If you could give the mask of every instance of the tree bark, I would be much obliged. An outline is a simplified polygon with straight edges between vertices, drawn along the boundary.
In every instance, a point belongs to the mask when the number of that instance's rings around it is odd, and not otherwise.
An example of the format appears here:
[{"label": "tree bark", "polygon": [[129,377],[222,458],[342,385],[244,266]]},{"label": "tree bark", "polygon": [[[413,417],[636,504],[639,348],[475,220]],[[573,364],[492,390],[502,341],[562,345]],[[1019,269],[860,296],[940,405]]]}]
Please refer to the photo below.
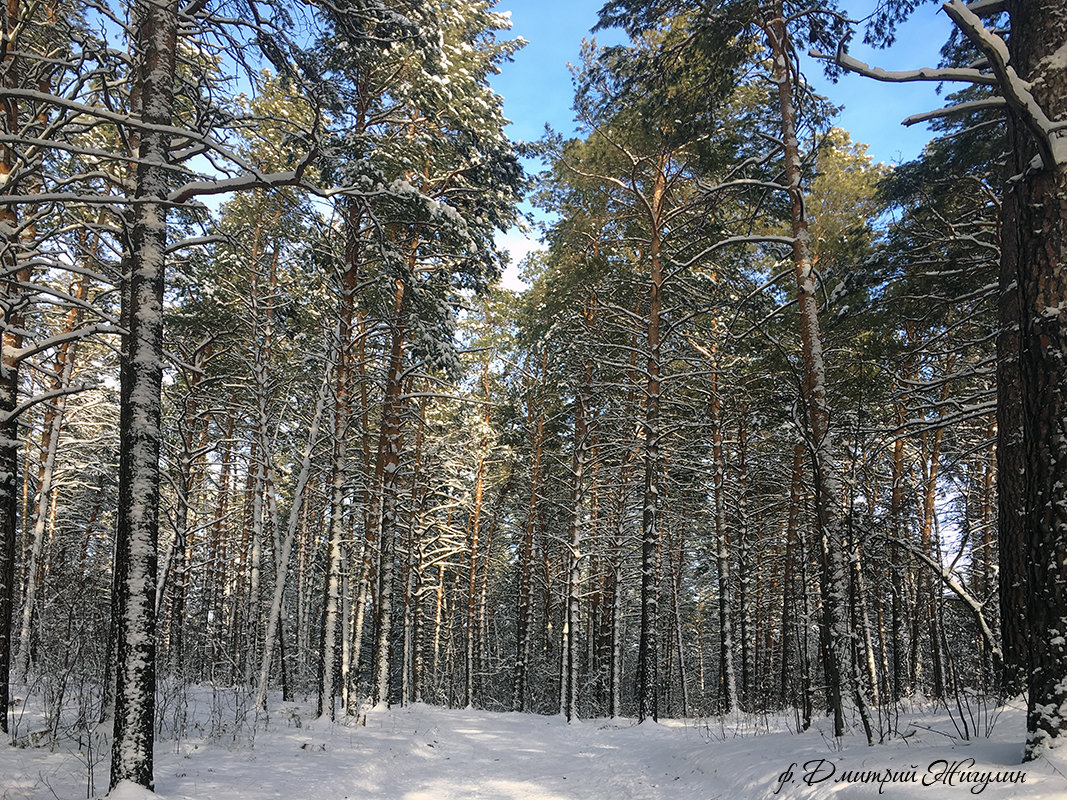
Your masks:
[{"label": "tree bark", "polygon": [[712,374],[712,436],[713,502],[714,508],[716,568],[718,580],[719,644],[720,645],[719,678],[724,713],[731,713],[739,706],[733,654],[735,648],[733,626],[731,573],[728,535],[725,517],[725,458],[723,450],[723,431],[722,404],[720,394],[720,372],[717,352]]},{"label": "tree bark", "polygon": [[658,618],[660,477],[661,331],[663,269],[661,251],[661,233],[663,202],[666,186],[665,169],[668,155],[664,154],[658,159],[652,194],[648,208],[651,238],[648,253],[650,270],[649,303],[646,338],[647,376],[644,423],[645,433],[644,462],[644,484],[642,497],[641,604],[637,673],[637,715],[639,723],[647,719],[658,720]]},{"label": "tree bark", "polygon": [[846,551],[840,516],[840,481],[834,461],[829,422],[830,416],[816,294],[817,288],[802,187],[803,167],[797,136],[796,111],[793,99],[795,80],[792,69],[793,55],[781,0],[774,0],[764,8],[764,29],[772,59],[772,82],[777,85],[782,141],[784,145],[784,177],[790,200],[793,249],[803,366],[803,397],[806,409],[807,432],[814,479],[816,522],[821,548],[824,627],[827,638],[826,664],[835,737],[845,734],[843,697],[853,696],[870,740],[871,736],[865,701],[858,690],[854,670],[848,614],[848,581]]},{"label": "tree bark", "polygon": [[[30,271],[25,265],[21,233],[0,237],[0,264],[4,277],[0,284],[3,317],[0,321],[0,473],[0,730],[8,732],[9,687],[13,638],[12,618],[15,605],[18,510],[19,433],[17,414],[20,359],[16,356],[24,341],[20,332],[29,300],[19,285],[29,281]],[[5,43],[2,66],[4,87],[17,87],[19,83],[19,58],[7,44],[13,41],[13,33],[21,26],[24,9],[20,0],[7,0],[2,26]],[[18,102],[5,96],[0,114],[0,132],[15,136],[21,128]],[[20,157],[12,148],[0,145],[0,186],[7,186]],[[19,231],[18,218],[14,205],[2,204],[0,208],[0,225],[11,231]]]},{"label": "tree bark", "polygon": [[[347,631],[347,615],[342,613],[341,589],[345,534],[344,515],[344,499],[348,449],[347,445],[350,411],[350,375],[355,298],[360,260],[360,232],[362,217],[359,207],[351,202],[346,209],[346,234],[345,269],[341,277],[340,295],[338,301],[338,358],[335,370],[332,436],[333,444],[330,471],[330,529],[328,544],[323,639],[323,655],[320,682],[319,714],[335,720],[336,673],[348,674],[349,665],[344,657],[339,671],[336,662],[337,638],[343,625]],[[347,680],[342,684],[342,692],[347,698]]]},{"label": "tree bark", "polygon": [[477,589],[479,554],[479,539],[481,524],[486,465],[489,447],[490,414],[489,365],[487,360],[483,366],[483,381],[486,404],[486,409],[483,421],[484,431],[479,447],[474,490],[474,502],[470,526],[468,580],[466,602],[466,608],[464,650],[465,673],[463,706],[468,708],[473,707],[475,690],[475,651],[478,628],[477,623]]},{"label": "tree bark", "polygon": [[[997,522],[1001,623],[1004,668],[1001,677],[1001,691],[1008,698],[1025,690],[1029,665],[1029,618],[1026,607],[1027,550],[1024,535],[1026,508],[1026,455],[1024,447],[1020,363],[1019,296],[1014,255],[1018,250],[1015,225],[1002,226],[1002,255],[999,273],[999,283],[996,387],[997,391],[996,432],[997,491]],[[1016,192],[1009,190],[1003,200],[1002,213],[1011,220],[1018,216]],[[1009,160],[1009,169],[1014,169],[1014,160]]]},{"label": "tree bark", "polygon": [[134,13],[138,58],[136,72],[137,109],[143,122],[157,128],[141,133],[135,179],[137,204],[132,208],[127,251],[124,255],[129,285],[123,299],[129,310],[123,315],[129,331],[124,337],[121,381],[119,497],[113,600],[116,643],[116,692],[110,787],[126,779],[150,789],[154,786],[153,766],[156,630],[154,591],[156,586],[161,428],[161,406],[164,263],[167,241],[167,207],[162,201],[168,186],[166,165],[169,159],[170,136],[161,129],[170,125],[173,106],[177,36],[177,2],[137,2]]},{"label": "tree bark", "polygon": [[583,366],[582,382],[575,395],[573,449],[570,482],[570,502],[568,525],[566,592],[561,647],[560,711],[569,722],[577,718],[579,665],[577,635],[580,610],[581,584],[582,509],[585,491],[585,474],[589,453],[589,435],[588,410],[594,364],[588,360]]},{"label": "tree bark", "polygon": [[380,518],[378,611],[376,618],[375,674],[373,699],[376,705],[389,702],[390,684],[390,664],[393,582],[395,567],[395,539],[397,527],[397,503],[399,488],[403,398],[402,394],[405,297],[405,288],[401,280],[397,280],[395,286],[395,312],[392,328],[392,339],[387,373],[379,451],[382,461],[381,512]]},{"label": "tree bark", "polygon": [[[516,615],[516,656],[513,677],[512,710],[523,712],[527,711],[529,692],[528,686],[533,615],[533,541],[538,516],[542,450],[544,435],[544,414],[540,399],[540,388],[533,385],[528,389],[527,418],[532,428],[529,505],[519,549],[518,604]],[[547,351],[542,354],[540,374],[532,378],[531,382],[542,379],[547,355]]]},{"label": "tree bark", "polygon": [[[1034,169],[1035,142],[1017,118],[1012,118],[1009,133],[1012,154],[1008,164],[1019,178],[1011,182],[1004,210],[1002,270],[1017,279],[1020,323],[1020,369],[1023,404],[1023,442],[1027,474],[1022,537],[1026,547],[1027,610],[1029,617],[1029,667],[1026,760],[1032,760],[1067,741],[1067,265],[1067,166],[1061,164]],[[1050,120],[1067,119],[1067,64],[1058,56],[1067,37],[1067,2],[1063,0],[1009,0],[1011,28],[1009,47],[1012,64]]]},{"label": "tree bark", "polygon": [[[43,457],[39,472],[37,495],[34,505],[34,518],[29,559],[26,568],[27,579],[20,622],[19,646],[15,674],[18,679],[25,679],[30,665],[32,624],[35,616],[37,588],[43,579],[40,575],[46,528],[53,494],[53,486],[59,443],[67,398],[61,396],[56,399],[54,408],[50,409],[45,418]],[[57,380],[53,388],[66,389],[71,380],[74,360],[73,345],[63,349],[57,359]]]}]

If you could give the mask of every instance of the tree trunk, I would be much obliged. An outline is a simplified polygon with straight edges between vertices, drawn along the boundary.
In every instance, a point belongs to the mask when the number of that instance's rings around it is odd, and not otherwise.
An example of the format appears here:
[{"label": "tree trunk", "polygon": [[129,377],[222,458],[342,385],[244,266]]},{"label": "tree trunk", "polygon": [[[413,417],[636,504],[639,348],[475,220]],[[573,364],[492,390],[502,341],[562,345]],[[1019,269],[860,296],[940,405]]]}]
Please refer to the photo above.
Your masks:
[{"label": "tree trunk", "polygon": [[150,789],[154,786],[153,766],[156,628],[154,593],[156,585],[161,428],[161,406],[164,263],[167,241],[167,206],[160,201],[166,193],[170,138],[162,129],[170,125],[173,106],[178,15],[176,2],[137,3],[134,12],[138,59],[134,89],[142,122],[157,128],[141,133],[135,179],[137,204],[131,209],[128,249],[124,256],[129,285],[122,301],[129,307],[123,316],[130,332],[124,338],[121,381],[119,495],[113,599],[116,642],[116,684],[114,734],[111,761],[110,787],[126,779]]},{"label": "tree trunk", "polygon": [[736,489],[737,567],[738,616],[741,657],[741,672],[740,695],[741,707],[748,711],[753,711],[753,654],[756,643],[756,637],[752,622],[751,577],[750,551],[746,496],[748,489],[747,483],[746,454],[747,445],[745,423],[746,408],[743,401],[737,417],[738,427],[737,449],[735,456],[737,463]]},{"label": "tree trunk", "polygon": [[464,650],[465,676],[463,705],[468,708],[473,707],[475,688],[475,653],[477,633],[477,593],[479,545],[486,466],[489,448],[490,410],[490,399],[488,362],[484,362],[483,379],[486,404],[486,409],[483,421],[484,431],[479,447],[474,490],[474,504],[471,514],[469,552],[468,583],[467,587]]},{"label": "tree trunk", "polygon": [[772,82],[777,85],[782,139],[784,146],[784,175],[791,206],[791,223],[803,365],[803,389],[809,447],[813,468],[816,520],[821,549],[824,628],[827,634],[827,671],[835,737],[845,734],[843,698],[853,694],[870,742],[869,722],[865,702],[855,680],[848,615],[848,585],[847,562],[839,509],[840,491],[829,427],[829,410],[816,294],[817,288],[812,259],[810,236],[802,189],[803,167],[797,136],[796,112],[793,100],[795,77],[792,71],[793,53],[780,0],[774,0],[765,10],[764,29],[772,59]]},{"label": "tree trunk", "polygon": [[584,363],[582,383],[575,395],[573,452],[570,480],[571,485],[568,532],[566,591],[561,647],[560,711],[569,722],[577,718],[578,690],[578,658],[577,635],[580,609],[581,585],[582,508],[585,490],[585,473],[589,452],[588,409],[593,370],[592,361]]},{"label": "tree trunk", "polygon": [[650,264],[649,307],[646,342],[647,362],[647,376],[644,423],[645,433],[644,464],[645,469],[642,499],[641,610],[638,650],[637,681],[638,723],[647,719],[658,720],[658,613],[660,477],[661,325],[663,273],[661,257],[661,216],[666,183],[664,172],[667,158],[665,153],[658,162],[649,210],[651,238],[648,256]]},{"label": "tree trunk", "polygon": [[[5,234],[0,240],[0,264],[4,277],[0,282],[0,298],[4,312],[0,324],[0,462],[0,730],[8,732],[9,683],[12,651],[12,621],[15,604],[16,565],[18,542],[18,481],[19,435],[17,414],[20,358],[16,354],[23,344],[22,327],[30,298],[21,287],[30,277],[21,240],[26,234],[20,231],[18,235]],[[9,44],[15,30],[22,27],[22,16],[25,11],[20,0],[7,0],[2,27],[5,41],[2,66],[4,87],[16,88],[19,83],[18,54]],[[17,135],[21,128],[18,102],[5,97],[0,117],[0,131],[10,136]],[[16,166],[24,157],[11,148],[0,144],[0,185],[7,186]],[[10,231],[19,231],[18,217],[14,205],[4,204],[0,206],[0,225]]]},{"label": "tree trunk", "polygon": [[402,422],[403,347],[405,335],[405,287],[398,279],[395,285],[395,314],[392,327],[392,340],[387,373],[379,451],[382,463],[381,510],[380,518],[378,611],[376,618],[375,676],[373,697],[375,705],[389,702],[390,684],[390,664],[393,582],[395,563],[395,541],[397,526],[397,502],[399,489]]},{"label": "tree trunk", "polygon": [[[516,657],[513,677],[512,710],[523,712],[527,711],[529,692],[528,686],[533,618],[533,543],[539,505],[542,447],[544,435],[544,417],[538,387],[531,386],[529,390],[528,409],[528,421],[533,426],[531,447],[532,453],[530,471],[530,494],[529,505],[519,549],[519,592],[516,619]],[[544,376],[544,365],[548,355],[546,351],[542,356],[540,376]]]},{"label": "tree trunk", "polygon": [[[892,574],[891,583],[891,599],[893,666],[893,698],[898,701],[909,694],[911,688],[908,658],[909,647],[906,641],[907,573],[908,558],[905,550],[899,543],[906,538],[906,527],[903,515],[904,501],[904,441],[899,437],[894,443],[890,513],[891,534],[896,538],[889,545],[890,570]],[[902,426],[905,419],[904,405],[897,404],[897,426]]]},{"label": "tree trunk", "polygon": [[[1009,224],[1002,228],[1002,256],[999,273],[999,286],[996,384],[997,388],[996,445],[998,509],[997,518],[1001,628],[1004,664],[1001,680],[1001,690],[1005,697],[1015,696],[1025,689],[1029,664],[1029,616],[1027,612],[1027,551],[1024,535],[1026,508],[1026,453],[1024,447],[1020,363],[1019,299],[1016,266],[1011,257],[1018,249],[1015,226]],[[1016,192],[1009,190],[1003,200],[1002,213],[1013,218],[1018,215]],[[1008,169],[1014,174],[1015,161],[1009,158]]]},{"label": "tree trunk", "polygon": [[[318,716],[334,720],[336,716],[337,674],[339,670],[337,661],[338,637],[345,622],[342,607],[344,516],[343,492],[344,488],[344,471],[342,465],[345,458],[344,432],[339,403],[335,399],[333,460],[330,483],[330,523],[327,550],[322,637],[322,651]],[[338,374],[337,382],[343,380]]]},{"label": "tree trunk", "polygon": [[318,443],[320,429],[330,389],[333,361],[337,354],[330,352],[327,356],[313,414],[307,435],[306,445],[301,456],[300,467],[293,490],[287,523],[283,534],[277,502],[276,492],[268,485],[267,495],[270,514],[275,532],[275,559],[276,577],[271,603],[265,623],[265,630],[254,704],[257,709],[266,709],[270,676],[270,670],[282,623],[282,608],[293,544],[297,535],[306,498],[306,491],[312,464],[312,454]]},{"label": "tree trunk", "polygon": [[[44,423],[44,444],[38,482],[37,495],[34,505],[34,522],[31,537],[30,553],[26,568],[27,579],[20,622],[19,646],[15,674],[18,679],[26,679],[30,664],[32,627],[36,608],[36,591],[43,578],[39,576],[44,547],[45,531],[53,494],[53,480],[55,475],[57,455],[66,404],[64,395],[55,399],[55,406],[46,413]],[[56,365],[58,378],[52,389],[65,390],[70,384],[74,360],[74,349],[71,345],[61,350]]]},{"label": "tree trunk", "polygon": [[730,559],[728,537],[725,519],[725,462],[723,450],[723,424],[719,381],[720,373],[717,352],[712,374],[712,429],[713,495],[715,530],[716,569],[718,581],[719,640],[720,647],[719,670],[719,680],[724,713],[732,713],[738,706],[737,686],[733,659],[734,645]]},{"label": "tree trunk", "polygon": [[[1002,272],[1017,279],[1020,325],[1020,367],[1023,413],[1023,443],[1027,471],[1022,536],[1025,547],[1030,652],[1026,760],[1034,759],[1067,741],[1067,329],[1067,164],[1032,166],[1036,143],[1016,118],[1009,129],[1010,150],[1009,167],[1020,178],[1011,182],[1004,205]],[[1067,64],[1059,57],[1067,31],[1067,2],[1063,0],[1009,0],[1008,7],[1011,19],[1010,61],[1050,120],[1063,120],[1067,114]],[[1016,612],[1011,601],[1006,611],[1015,618]]]}]

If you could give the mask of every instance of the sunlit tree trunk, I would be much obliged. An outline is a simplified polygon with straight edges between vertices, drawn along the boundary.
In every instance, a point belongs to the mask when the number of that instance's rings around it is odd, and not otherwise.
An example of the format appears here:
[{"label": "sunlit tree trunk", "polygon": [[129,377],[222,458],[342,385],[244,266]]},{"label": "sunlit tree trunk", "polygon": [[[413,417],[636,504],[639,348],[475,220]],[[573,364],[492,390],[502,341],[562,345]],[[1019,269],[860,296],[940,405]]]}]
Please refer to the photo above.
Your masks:
[{"label": "sunlit tree trunk", "polygon": [[824,628],[827,634],[827,673],[835,736],[845,735],[843,698],[853,696],[870,740],[872,736],[865,701],[857,688],[851,649],[851,634],[848,617],[848,580],[846,550],[840,516],[840,479],[837,473],[829,427],[830,416],[816,293],[817,288],[802,187],[803,165],[799,147],[794,97],[793,51],[780,0],[772,0],[763,9],[763,24],[772,61],[772,82],[777,85],[782,140],[784,147],[784,178],[790,200],[792,237],[803,367],[802,381],[810,455],[813,467],[816,523],[821,549]]}]

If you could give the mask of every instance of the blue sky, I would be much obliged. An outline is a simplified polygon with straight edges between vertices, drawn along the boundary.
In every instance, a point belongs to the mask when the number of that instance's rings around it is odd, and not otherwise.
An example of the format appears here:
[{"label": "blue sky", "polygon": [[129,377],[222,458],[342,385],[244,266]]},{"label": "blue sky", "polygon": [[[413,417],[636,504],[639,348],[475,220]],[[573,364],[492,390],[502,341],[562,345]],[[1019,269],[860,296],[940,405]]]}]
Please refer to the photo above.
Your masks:
[{"label": "blue sky", "polygon": [[[513,122],[508,130],[513,139],[530,140],[540,138],[546,123],[565,135],[573,132],[572,87],[568,62],[578,62],[582,38],[588,37],[604,0],[498,0],[497,11],[511,11],[512,34],[529,42],[493,81],[494,89],[504,97],[504,114]],[[819,65],[808,58],[803,69],[816,90],[844,109],[834,124],[850,131],[854,140],[869,144],[869,153],[877,160],[895,164],[916,157],[931,135],[924,124],[905,129],[899,122],[909,115],[939,107],[942,103],[931,83],[888,84],[849,74],[834,84],[824,78]],[[935,3],[921,7],[899,33],[893,48],[875,51],[857,42],[849,49],[853,57],[889,69],[911,69],[938,64],[940,47],[947,39],[950,23]],[[515,262],[536,245],[516,230],[501,238],[501,244],[510,250]],[[862,18],[873,10],[877,0],[840,0],[845,11],[854,18]],[[598,33],[599,42],[618,41],[619,33]],[[505,277],[505,285],[517,289],[514,268]]]}]

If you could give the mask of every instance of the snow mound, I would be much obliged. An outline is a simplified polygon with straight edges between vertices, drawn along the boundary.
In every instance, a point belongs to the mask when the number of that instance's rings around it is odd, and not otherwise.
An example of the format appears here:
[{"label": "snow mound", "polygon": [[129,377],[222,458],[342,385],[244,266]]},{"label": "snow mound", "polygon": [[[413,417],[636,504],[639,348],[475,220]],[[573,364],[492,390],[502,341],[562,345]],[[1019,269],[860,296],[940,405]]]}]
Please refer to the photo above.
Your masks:
[{"label": "snow mound", "polygon": [[102,798],[102,800],[164,800],[161,796],[143,787],[128,780],[123,780],[117,786]]}]

